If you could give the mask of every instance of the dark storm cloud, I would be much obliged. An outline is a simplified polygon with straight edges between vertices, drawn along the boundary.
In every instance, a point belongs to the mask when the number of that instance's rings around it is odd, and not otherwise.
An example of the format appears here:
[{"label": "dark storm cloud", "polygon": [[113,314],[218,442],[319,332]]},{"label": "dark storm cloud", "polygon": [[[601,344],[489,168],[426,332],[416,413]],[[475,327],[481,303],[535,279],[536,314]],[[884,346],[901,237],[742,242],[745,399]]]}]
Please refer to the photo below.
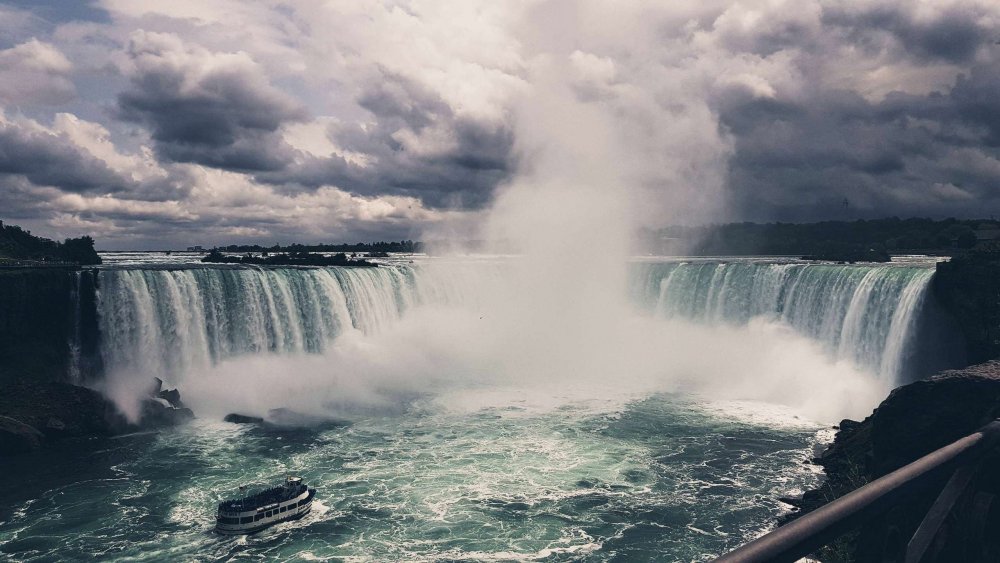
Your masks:
[{"label": "dark storm cloud", "polygon": [[46,206],[50,195],[32,184],[22,176],[0,175],[0,210],[3,210],[1,220],[9,221],[27,219],[34,219],[47,216],[49,212]]},{"label": "dark storm cloud", "polygon": [[887,33],[896,40],[906,55],[926,59],[936,59],[956,63],[968,62],[974,57],[978,49],[995,41],[994,30],[983,21],[989,21],[982,7],[971,5],[956,5],[942,8],[936,17],[919,19],[914,15],[915,3],[901,2],[893,6],[881,5],[859,10],[847,10],[835,7],[827,7],[823,13],[823,22],[828,25],[841,28],[850,39],[873,50],[883,47],[878,33]]},{"label": "dark storm cloud", "polygon": [[739,91],[719,96],[720,123],[735,136],[735,153],[730,162],[730,188],[737,206],[754,219],[820,219],[845,213],[842,203],[846,198],[849,212],[870,216],[899,214],[971,216],[1000,209],[1000,166],[993,165],[1000,154],[996,149],[1000,135],[997,65],[974,68],[968,77],[961,77],[949,92],[920,96],[895,93],[876,103],[850,91],[815,91],[803,99],[761,99]]},{"label": "dark storm cloud", "polygon": [[294,152],[276,132],[283,123],[302,119],[306,116],[298,103],[268,83],[249,59],[240,55],[222,55],[183,45],[177,37],[161,34],[138,34],[131,42],[128,53],[136,68],[129,88],[118,96],[118,114],[121,118],[146,125],[150,130],[158,152],[164,159],[177,162],[191,162],[217,168],[246,171],[278,170],[289,162]]},{"label": "dark storm cloud", "polygon": [[[372,122],[363,125],[351,123],[334,126],[330,132],[332,139],[345,150],[366,155],[372,161],[365,166],[337,157],[308,159],[286,173],[260,174],[257,178],[273,183],[291,182],[305,186],[334,185],[360,195],[392,194],[416,197],[432,207],[479,208],[489,202],[495,186],[509,176],[513,169],[513,132],[509,124],[488,122],[458,115],[440,96],[397,74],[382,70],[378,80],[366,86],[356,101],[372,115]],[[420,141],[407,141],[412,137]]]},{"label": "dark storm cloud", "polygon": [[971,127],[981,127],[985,133],[981,139],[991,147],[1000,147],[1000,62],[993,64],[974,67],[968,74],[959,76],[950,96],[959,117]]},{"label": "dark storm cloud", "polygon": [[388,127],[407,126],[418,132],[433,123],[442,116],[451,116],[451,109],[439,96],[423,88],[402,76],[383,70],[380,74],[380,80],[368,86],[358,99],[358,104],[369,111]]},{"label": "dark storm cloud", "polygon": [[69,192],[92,192],[109,193],[124,190],[128,181],[110,169],[105,162],[84,151],[65,137],[9,123],[0,123],[0,175],[22,176],[35,185],[54,186]]}]

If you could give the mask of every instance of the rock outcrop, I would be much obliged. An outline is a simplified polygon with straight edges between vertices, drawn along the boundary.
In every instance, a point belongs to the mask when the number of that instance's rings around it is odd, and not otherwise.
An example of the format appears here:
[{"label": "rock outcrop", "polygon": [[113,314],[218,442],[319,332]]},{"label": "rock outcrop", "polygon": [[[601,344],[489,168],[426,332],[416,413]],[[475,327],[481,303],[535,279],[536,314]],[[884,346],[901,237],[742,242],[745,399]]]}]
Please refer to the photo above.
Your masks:
[{"label": "rock outcrop", "polygon": [[259,417],[244,415],[236,413],[230,413],[225,416],[223,420],[226,422],[237,424],[264,424],[265,422],[263,418]]},{"label": "rock outcrop", "polygon": [[188,421],[194,418],[193,412],[185,406],[177,389],[163,389],[163,381],[157,377],[153,377],[153,387],[149,390],[149,396],[143,400],[140,421],[140,426],[144,428],[158,428],[177,425]]},{"label": "rock outcrop", "polygon": [[[833,443],[814,461],[823,467],[828,478],[818,488],[807,492],[801,499],[787,499],[800,510],[786,519],[793,519],[975,431],[1000,415],[1000,361],[993,361],[960,370],[950,370],[896,389],[863,422],[843,421]],[[972,483],[953,510],[934,547],[938,555],[924,561],[1000,561],[1000,454],[986,457]],[[903,503],[896,508],[819,553],[821,561],[902,561],[901,553],[943,486],[945,480]]]},{"label": "rock outcrop", "polygon": [[236,413],[226,414],[223,421],[238,424],[253,424],[273,429],[298,429],[311,428],[331,424],[340,424],[344,422],[335,419],[302,413],[285,407],[269,409],[265,417],[261,417]]},{"label": "rock outcrop", "polygon": [[[115,406],[100,393],[88,388],[65,383],[20,381],[4,386],[0,398],[0,455],[10,455],[30,452],[66,439],[82,439],[108,436],[145,429],[160,428],[180,424],[194,418],[192,411],[183,405],[176,390],[162,391],[159,386],[143,403],[141,421],[137,424],[130,423],[121,415]],[[160,393],[168,397],[176,397],[176,404],[164,397]]]}]

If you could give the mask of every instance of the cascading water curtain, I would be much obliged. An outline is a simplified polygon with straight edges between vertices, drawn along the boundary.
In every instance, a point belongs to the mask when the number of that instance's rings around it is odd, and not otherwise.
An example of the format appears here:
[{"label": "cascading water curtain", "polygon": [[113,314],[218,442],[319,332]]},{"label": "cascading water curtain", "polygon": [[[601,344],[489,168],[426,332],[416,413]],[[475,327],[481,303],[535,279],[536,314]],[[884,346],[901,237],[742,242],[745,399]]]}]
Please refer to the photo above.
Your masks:
[{"label": "cascading water curtain", "polygon": [[741,324],[761,316],[787,323],[801,333],[821,342],[833,359],[851,361],[891,383],[900,377],[915,319],[923,300],[934,269],[917,266],[887,266],[735,262],[680,262],[636,264],[632,273],[633,297],[641,308],[657,316],[668,318],[677,317],[706,323],[721,322]]},{"label": "cascading water curtain", "polygon": [[347,329],[373,333],[401,316],[407,309],[442,292],[418,280],[418,269],[409,265],[392,265],[375,268],[297,268],[277,269],[225,268],[158,269],[110,269],[100,272],[99,314],[102,337],[102,353],[107,371],[129,370],[144,378],[155,376],[166,378],[198,368],[203,368],[222,359],[243,354],[320,352]]}]

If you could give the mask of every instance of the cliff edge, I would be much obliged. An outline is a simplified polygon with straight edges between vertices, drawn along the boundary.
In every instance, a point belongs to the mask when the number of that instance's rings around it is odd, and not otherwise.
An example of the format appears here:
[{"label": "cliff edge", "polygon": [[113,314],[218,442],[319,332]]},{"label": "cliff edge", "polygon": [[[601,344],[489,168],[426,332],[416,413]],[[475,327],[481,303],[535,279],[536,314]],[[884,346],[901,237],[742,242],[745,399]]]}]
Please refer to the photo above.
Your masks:
[{"label": "cliff edge", "polygon": [[[785,499],[800,510],[785,519],[791,520],[975,431],[1000,416],[1000,361],[992,361],[958,370],[950,370],[896,389],[862,422],[843,420],[834,442],[813,461],[822,466],[827,476],[825,482],[799,499]],[[926,561],[1000,562],[1000,455],[994,453],[984,459],[972,483],[952,511]],[[939,484],[912,498],[818,553],[818,558],[823,562],[846,561],[871,562],[901,560],[906,545],[943,486],[947,476]]]}]

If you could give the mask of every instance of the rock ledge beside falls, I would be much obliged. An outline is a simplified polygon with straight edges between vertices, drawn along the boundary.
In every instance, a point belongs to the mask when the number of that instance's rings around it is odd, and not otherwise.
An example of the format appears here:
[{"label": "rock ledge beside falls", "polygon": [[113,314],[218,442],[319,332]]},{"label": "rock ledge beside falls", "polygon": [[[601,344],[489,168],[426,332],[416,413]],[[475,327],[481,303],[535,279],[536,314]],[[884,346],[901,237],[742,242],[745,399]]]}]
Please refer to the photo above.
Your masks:
[{"label": "rock ledge beside falls", "polygon": [[[799,509],[783,520],[789,521],[975,431],[1000,415],[1000,362],[996,360],[958,370],[950,370],[896,389],[862,422],[843,420],[833,443],[814,460],[826,472],[826,480],[817,488],[806,492],[801,498],[784,500]],[[937,554],[923,561],[1000,561],[1000,455],[995,452],[985,458],[973,481],[953,510],[933,549]],[[821,561],[871,561],[904,560],[891,557],[900,554],[944,485],[942,481],[817,554]]]},{"label": "rock ledge beside falls", "polygon": [[162,390],[162,382],[156,379],[149,396],[142,403],[142,418],[139,424],[130,424],[102,394],[92,389],[62,382],[16,382],[6,386],[0,394],[0,456],[27,453],[65,439],[104,437],[138,430],[177,425],[194,418],[192,411],[184,406],[177,390]]}]

